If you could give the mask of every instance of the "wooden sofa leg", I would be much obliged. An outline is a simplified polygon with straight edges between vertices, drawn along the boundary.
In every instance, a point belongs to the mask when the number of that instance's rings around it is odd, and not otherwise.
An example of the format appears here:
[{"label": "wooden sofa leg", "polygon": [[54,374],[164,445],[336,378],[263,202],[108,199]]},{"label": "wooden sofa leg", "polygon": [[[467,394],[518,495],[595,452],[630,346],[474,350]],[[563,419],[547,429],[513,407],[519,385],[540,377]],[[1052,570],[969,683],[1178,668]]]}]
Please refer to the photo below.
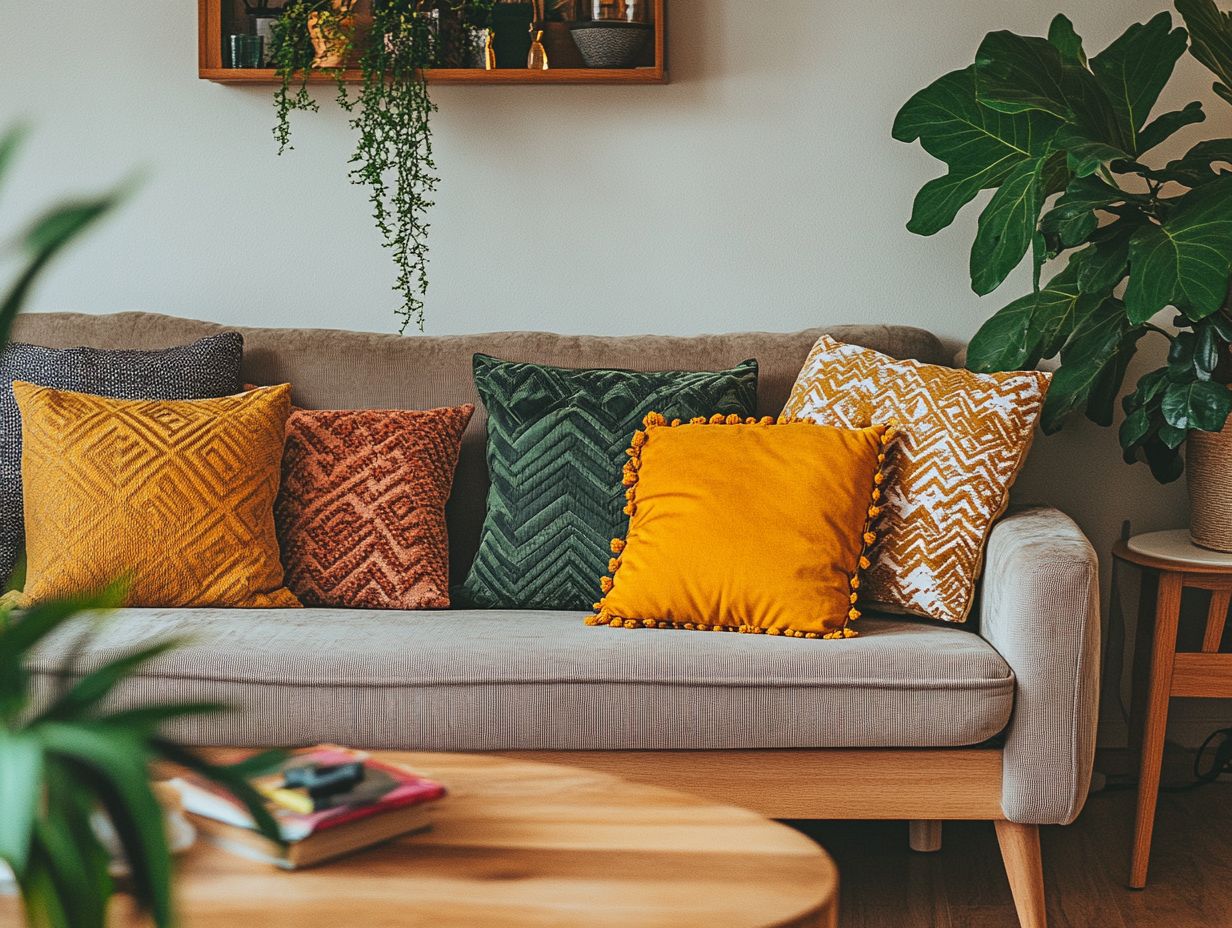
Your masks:
[{"label": "wooden sofa leg", "polygon": [[929,853],[940,851],[942,842],[942,822],[938,820],[911,820],[909,824],[909,846],[914,852]]},{"label": "wooden sofa leg", "polygon": [[999,819],[994,825],[1021,928],[1046,928],[1046,916],[1042,861],[1038,826],[1021,824]]}]

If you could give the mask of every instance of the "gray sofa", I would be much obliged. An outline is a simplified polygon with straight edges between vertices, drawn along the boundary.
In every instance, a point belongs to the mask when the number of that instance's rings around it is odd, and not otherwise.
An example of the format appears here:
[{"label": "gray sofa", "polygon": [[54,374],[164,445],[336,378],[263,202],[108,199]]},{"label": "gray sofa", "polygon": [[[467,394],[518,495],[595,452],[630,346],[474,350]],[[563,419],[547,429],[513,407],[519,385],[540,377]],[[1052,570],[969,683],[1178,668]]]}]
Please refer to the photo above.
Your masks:
[{"label": "gray sofa", "polygon": [[[519,752],[656,780],[672,769],[702,792],[721,794],[772,815],[797,817],[982,818],[996,819],[1023,925],[1042,924],[1036,824],[1070,822],[1080,811],[1088,788],[1094,748],[1099,637],[1096,556],[1074,522],[1054,509],[1034,509],[1006,515],[990,534],[977,618],[963,627],[874,614],[861,619],[858,638],[837,642],[663,631],[629,634],[585,627],[580,613],[130,609],[115,617],[81,659],[86,667],[151,636],[188,635],[191,643],[152,666],[121,696],[126,699],[222,700],[236,711],[181,724],[174,733],[196,744],[283,745],[328,741],[379,748]],[[407,338],[336,331],[247,328],[244,378],[257,384],[291,382],[295,404],[312,408],[423,408],[477,401],[471,378],[471,353],[581,367],[718,369],[754,356],[760,363],[759,414],[777,414],[819,329],[787,334],[750,333],[689,338],[564,336],[532,333]],[[166,347],[224,329],[214,324],[149,314],[30,314],[19,319],[14,338],[48,346]],[[484,415],[480,405],[465,439],[449,511],[452,572],[460,580],[475,552],[485,504]],[[947,363],[940,341],[925,331],[897,326],[844,326],[824,332],[895,356]],[[42,686],[53,686],[64,643],[41,653],[36,668]],[[842,801],[826,788],[829,777],[846,777]]]}]

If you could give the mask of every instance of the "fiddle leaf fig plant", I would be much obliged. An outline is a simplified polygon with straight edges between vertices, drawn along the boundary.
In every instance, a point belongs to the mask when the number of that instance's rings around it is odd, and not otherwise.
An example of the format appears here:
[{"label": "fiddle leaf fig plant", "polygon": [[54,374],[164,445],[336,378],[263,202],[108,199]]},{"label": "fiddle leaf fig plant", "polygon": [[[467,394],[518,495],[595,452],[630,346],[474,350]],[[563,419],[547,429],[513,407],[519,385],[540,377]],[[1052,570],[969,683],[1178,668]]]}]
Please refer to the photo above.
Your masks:
[{"label": "fiddle leaf fig plant", "polygon": [[[1057,432],[1070,414],[1080,411],[1097,424],[1111,425],[1118,398],[1126,415],[1119,434],[1126,462],[1145,461],[1161,483],[1177,479],[1183,468],[1179,449],[1192,430],[1220,431],[1232,410],[1232,304],[1232,138],[1212,138],[1193,145],[1182,157],[1160,158],[1156,150],[1178,132],[1207,118],[1200,101],[1155,115],[1156,103],[1186,51],[1218,77],[1213,91],[1232,104],[1232,17],[1209,0],[1175,0],[1186,28],[1177,27],[1168,11],[1130,27],[1106,48],[1089,56],[1070,19],[1058,14],[1045,38],[998,31],[985,36],[971,66],[945,75],[913,96],[896,116],[892,135],[902,142],[917,142],[949,169],[918,192],[908,230],[929,236],[952,224],[960,210],[984,190],[993,191],[978,219],[969,268],[972,287],[980,296],[994,292],[1025,259],[1032,269],[1033,290],[1007,304],[983,324],[970,343],[966,363],[976,372],[1033,368],[1043,359],[1060,359],[1041,419],[1045,432]],[[1149,335],[1169,340],[1167,363],[1124,391],[1126,370],[1142,339]],[[1153,320],[1166,308],[1175,311],[1168,327]],[[1055,260],[1065,263],[1044,282],[1042,273]]]}]

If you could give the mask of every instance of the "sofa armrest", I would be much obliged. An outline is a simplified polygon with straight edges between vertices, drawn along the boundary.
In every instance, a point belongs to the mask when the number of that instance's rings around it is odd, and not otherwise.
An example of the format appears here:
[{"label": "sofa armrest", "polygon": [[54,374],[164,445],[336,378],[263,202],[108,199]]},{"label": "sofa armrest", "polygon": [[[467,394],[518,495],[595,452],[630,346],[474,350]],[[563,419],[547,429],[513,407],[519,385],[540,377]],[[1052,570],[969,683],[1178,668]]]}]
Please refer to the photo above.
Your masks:
[{"label": "sofa armrest", "polygon": [[1009,821],[1037,824],[1068,823],[1077,817],[1085,801],[1092,772],[1098,711],[1100,634],[1098,559],[1092,546],[1072,520],[1053,508],[1032,508],[1009,514],[994,526],[988,540],[979,618],[981,635],[1000,652],[1016,676],[1014,711],[1005,736],[1002,807]]}]

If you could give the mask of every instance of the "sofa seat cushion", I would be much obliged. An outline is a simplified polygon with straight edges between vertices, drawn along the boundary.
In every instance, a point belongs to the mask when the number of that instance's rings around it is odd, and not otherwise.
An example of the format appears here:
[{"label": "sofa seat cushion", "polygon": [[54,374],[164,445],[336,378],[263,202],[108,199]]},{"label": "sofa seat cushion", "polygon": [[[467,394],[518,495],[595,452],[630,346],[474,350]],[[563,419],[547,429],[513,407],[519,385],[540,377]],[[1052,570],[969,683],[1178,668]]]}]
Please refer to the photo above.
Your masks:
[{"label": "sofa seat cushion", "polygon": [[[185,636],[189,644],[159,659],[116,695],[123,702],[158,700],[216,700],[238,707],[236,712],[181,723],[171,733],[196,744],[285,745],[330,741],[365,747],[437,750],[687,749],[969,745],[998,734],[1010,718],[1015,683],[1009,665],[974,632],[911,620],[865,616],[860,637],[838,642],[668,630],[652,634],[596,634],[577,612],[472,611],[432,612],[321,610],[125,609],[112,616],[84,651],[78,667],[84,671],[151,637]],[[68,631],[47,643],[33,663],[41,696],[47,697],[73,640]]]}]

